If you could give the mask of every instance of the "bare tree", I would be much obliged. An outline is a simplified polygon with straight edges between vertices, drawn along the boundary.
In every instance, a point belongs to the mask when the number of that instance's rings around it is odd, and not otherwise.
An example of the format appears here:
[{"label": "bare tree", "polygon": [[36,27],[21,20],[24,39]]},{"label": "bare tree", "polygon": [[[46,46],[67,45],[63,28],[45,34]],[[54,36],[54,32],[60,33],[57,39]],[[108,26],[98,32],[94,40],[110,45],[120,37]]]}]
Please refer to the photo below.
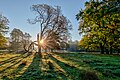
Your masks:
[{"label": "bare tree", "polygon": [[28,19],[29,23],[32,24],[40,23],[40,31],[37,35],[37,44],[40,55],[41,55],[41,47],[45,49],[47,48],[51,49],[52,48],[60,48],[61,44],[62,43],[66,44],[66,42],[70,36],[69,35],[69,30],[73,28],[72,27],[69,20],[61,13],[61,8],[58,6],[57,5],[54,9],[53,7],[46,4],[40,4],[36,5],[32,5],[31,10],[36,13],[34,14],[36,15],[34,19],[32,20]]}]

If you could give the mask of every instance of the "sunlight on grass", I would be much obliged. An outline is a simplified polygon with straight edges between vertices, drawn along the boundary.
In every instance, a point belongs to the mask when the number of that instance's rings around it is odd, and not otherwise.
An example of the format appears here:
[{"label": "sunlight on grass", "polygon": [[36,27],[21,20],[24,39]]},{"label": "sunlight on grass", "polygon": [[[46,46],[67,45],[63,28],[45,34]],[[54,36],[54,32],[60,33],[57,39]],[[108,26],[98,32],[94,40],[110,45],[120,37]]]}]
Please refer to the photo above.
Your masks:
[{"label": "sunlight on grass", "polygon": [[65,70],[60,67],[62,66],[59,66],[56,62],[51,59],[48,60],[54,65],[52,66],[54,66],[56,71],[60,71],[64,73],[65,75],[66,73],[66,71]]},{"label": "sunlight on grass", "polygon": [[20,56],[20,54],[14,54],[12,53],[8,54],[0,53],[0,64],[4,61],[10,58]]},{"label": "sunlight on grass", "polygon": [[[3,57],[3,55],[5,59],[3,59],[7,62],[3,62],[0,64],[1,66],[0,67],[0,71],[2,74],[1,75],[3,76],[0,76],[2,79],[2,77],[6,77],[10,79],[13,79],[14,77],[18,77],[22,75],[22,74],[27,68],[31,63],[33,56],[33,55],[27,57],[26,58],[27,54],[23,54],[21,57],[20,54],[14,54],[16,55],[12,54],[6,54],[4,55],[3,53],[2,58],[0,58],[0,61]],[[26,65],[21,65],[23,61],[27,61]],[[22,69],[19,69],[20,68]]]},{"label": "sunlight on grass", "polygon": [[[119,72],[118,71],[120,70],[117,71],[115,70],[119,69],[120,66],[119,61],[120,63],[120,59],[119,56],[113,56],[103,55],[105,56],[98,54],[76,54],[70,53],[72,54],[57,54],[66,60],[71,61],[82,66],[84,70],[85,69],[88,71],[95,71],[98,76],[99,76],[100,80],[118,80],[120,75],[119,76]],[[88,68],[87,70],[87,66],[91,68],[90,69]]]},{"label": "sunlight on grass", "polygon": [[[17,80],[28,79],[35,80],[39,79],[48,80],[48,79],[55,80],[64,80],[62,79],[69,80],[80,80],[86,78],[85,76],[88,75],[86,76],[90,77],[89,75],[96,77],[98,76],[100,80],[115,80],[119,79],[120,73],[120,68],[119,70],[120,65],[120,61],[119,57],[115,56],[105,56],[90,54],[81,54],[75,53],[77,54],[71,53],[67,54],[67,53],[47,53],[43,53],[42,59],[40,58],[38,53],[26,53],[21,55],[19,54],[1,54],[0,59],[1,63],[0,64],[0,80],[5,80],[9,79],[12,80],[16,79]],[[1,59],[5,58],[4,59],[4,60]]]},{"label": "sunlight on grass", "polygon": [[64,59],[58,55],[54,54],[53,53],[53,57],[69,65],[69,66],[73,66],[80,69],[85,69],[77,64],[74,63],[76,62],[69,61]]},{"label": "sunlight on grass", "polygon": [[28,57],[23,59],[21,63],[26,61],[27,62],[25,66],[23,67],[19,73],[21,74],[18,76],[17,77],[21,76],[27,68],[28,68],[31,63],[33,59],[34,53],[32,55],[28,56]]}]

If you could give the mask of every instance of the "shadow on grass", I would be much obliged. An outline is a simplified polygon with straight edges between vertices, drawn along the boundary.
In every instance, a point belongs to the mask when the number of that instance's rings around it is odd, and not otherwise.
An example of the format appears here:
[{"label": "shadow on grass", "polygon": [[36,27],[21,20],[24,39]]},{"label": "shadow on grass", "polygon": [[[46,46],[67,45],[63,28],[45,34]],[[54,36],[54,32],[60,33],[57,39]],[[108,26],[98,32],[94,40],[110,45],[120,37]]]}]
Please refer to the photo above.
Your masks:
[{"label": "shadow on grass", "polygon": [[81,76],[80,78],[81,74],[81,71],[73,66],[70,65],[61,61],[56,58],[54,58],[51,54],[50,58],[54,61],[60,66],[61,66],[61,67],[66,73],[68,78],[70,79],[77,80],[81,80]]},{"label": "shadow on grass", "polygon": [[[111,61],[106,62],[108,61],[106,60],[105,62],[105,59],[100,60],[96,59],[92,60],[84,60],[84,64],[85,63],[96,70],[97,71],[101,73],[102,73],[102,75],[106,78],[110,78],[113,79],[111,78],[116,79],[118,80],[118,77],[120,80],[120,65],[115,63],[116,64],[111,63]],[[115,62],[114,59],[113,62]],[[111,57],[110,60],[112,59]],[[102,60],[103,60],[103,61],[102,62]]]},{"label": "shadow on grass", "polygon": [[20,54],[22,55],[12,57],[6,60],[0,62],[0,66],[4,65],[5,64],[11,62],[15,62],[13,61],[21,57],[23,54]]},{"label": "shadow on grass", "polygon": [[[22,70],[22,68],[24,68],[24,65],[19,65],[17,68],[15,68],[15,70],[12,73],[11,72],[9,72],[10,69],[14,69],[14,68],[11,67],[15,66],[20,63],[23,59],[26,58],[31,55],[31,53],[24,54],[24,56],[20,55],[18,58],[12,59],[12,62],[9,61],[9,63],[12,63],[10,65],[0,71],[0,75],[3,75],[3,77],[2,78],[3,80],[10,80],[8,77],[8,76],[11,76],[11,74],[17,75],[16,74],[21,70]],[[15,60],[13,61],[13,60]],[[8,72],[7,72],[8,71]]]},{"label": "shadow on grass", "polygon": [[[17,77],[18,76],[14,77],[14,80],[98,80],[96,74],[92,73],[94,72],[89,72],[83,71],[79,69],[76,67],[74,66],[76,65],[72,65],[68,63],[64,62],[65,61],[57,58],[58,57],[54,57],[54,55],[50,54],[46,56],[48,56],[47,59],[41,59],[38,53],[33,54],[35,55],[31,55],[33,56],[33,60],[32,61],[25,71],[23,72],[21,76]],[[26,65],[19,65],[11,74],[13,73],[15,75],[22,70],[25,66]],[[44,70],[41,68],[47,66],[49,66],[49,69]],[[10,80],[5,76],[4,75],[3,80]],[[45,63],[45,66],[42,64],[45,62],[42,60],[46,60]],[[21,58],[26,58],[24,57],[29,56],[27,55]],[[14,62],[13,66],[16,65]],[[11,67],[12,65],[7,68],[7,69]],[[94,77],[96,78],[93,78]]]},{"label": "shadow on grass", "polygon": [[[68,79],[77,80],[99,80],[97,74],[95,72],[91,71],[86,71],[85,69],[81,70],[83,69],[78,69],[75,65],[65,62],[60,59],[56,57],[54,57],[54,54],[50,56],[52,60],[56,62],[57,64],[61,66],[62,69],[66,72],[68,77],[70,78]],[[56,53],[56,55],[57,55],[57,54]],[[59,55],[59,57],[60,57],[60,56]]]},{"label": "shadow on grass", "polygon": [[21,64],[10,74],[16,74],[20,72],[26,65],[25,64]]},{"label": "shadow on grass", "polygon": [[21,62],[21,60],[14,62],[13,64],[0,71],[0,73],[1,73],[10,68],[13,66],[15,66],[17,64]]},{"label": "shadow on grass", "polygon": [[21,58],[25,58],[31,55],[33,53],[25,53],[18,56],[15,56],[1,62],[0,65],[1,66],[7,63],[14,63],[16,59],[17,60]]},{"label": "shadow on grass", "polygon": [[[3,74],[4,71],[7,70],[13,66],[14,66],[22,61],[20,60],[14,63],[14,64],[9,66],[3,70],[1,71],[0,72],[1,73]],[[10,75],[8,74],[9,75],[5,75],[1,78],[4,80],[11,80],[6,76]]]},{"label": "shadow on grass", "polygon": [[32,54],[33,53],[26,53],[22,54],[18,55],[20,56],[15,56],[3,61],[1,61],[0,66],[4,65],[5,64],[10,62],[11,63],[15,62],[15,60],[17,60],[21,58],[26,58]]},{"label": "shadow on grass", "polygon": [[57,80],[68,80],[69,78],[68,79],[68,74],[65,72],[63,68],[54,61],[51,59],[50,60],[48,63],[50,71],[51,69],[51,74],[55,76]]},{"label": "shadow on grass", "polygon": [[[64,57],[68,59],[66,60],[71,60],[76,62],[79,63],[77,62],[82,61],[83,65],[85,64],[90,67],[94,69],[95,71],[100,73],[102,78],[106,78],[104,79],[107,80],[112,79],[110,80],[114,79],[119,80],[120,78],[120,65],[115,63],[119,62],[117,63],[119,63],[120,59],[119,61],[119,58],[115,58],[113,59],[112,60],[113,56],[104,55],[98,54],[70,54],[72,53],[66,54],[68,53],[64,54],[59,54],[59,53],[55,55],[58,55],[62,56],[63,59]],[[95,74],[90,72],[85,74],[91,75],[89,74]]]},{"label": "shadow on grass", "polygon": [[50,55],[48,53],[44,53],[44,55],[42,61],[42,68],[45,68],[43,69],[42,70],[43,77],[42,80],[68,80],[67,76],[65,75],[64,71],[61,70],[61,68],[56,62],[51,59],[50,60]]},{"label": "shadow on grass", "polygon": [[36,53],[35,52],[33,60],[29,66],[20,77],[14,78],[17,80],[38,80],[42,78],[41,76],[40,63],[41,60],[39,55],[40,54]]}]

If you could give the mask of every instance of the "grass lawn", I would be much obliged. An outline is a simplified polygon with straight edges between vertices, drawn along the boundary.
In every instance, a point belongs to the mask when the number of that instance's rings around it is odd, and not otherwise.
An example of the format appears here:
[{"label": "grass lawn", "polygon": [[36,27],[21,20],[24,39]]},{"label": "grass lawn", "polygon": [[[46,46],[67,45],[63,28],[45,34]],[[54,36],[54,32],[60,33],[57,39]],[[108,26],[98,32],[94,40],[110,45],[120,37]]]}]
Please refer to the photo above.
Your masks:
[{"label": "grass lawn", "polygon": [[42,59],[40,58],[38,53],[32,53],[18,54],[14,54],[10,53],[12,54],[0,54],[0,80],[120,80],[120,56],[107,55],[93,54],[74,53],[55,53],[57,54],[50,53],[47,55],[46,53],[42,53],[44,54]]}]

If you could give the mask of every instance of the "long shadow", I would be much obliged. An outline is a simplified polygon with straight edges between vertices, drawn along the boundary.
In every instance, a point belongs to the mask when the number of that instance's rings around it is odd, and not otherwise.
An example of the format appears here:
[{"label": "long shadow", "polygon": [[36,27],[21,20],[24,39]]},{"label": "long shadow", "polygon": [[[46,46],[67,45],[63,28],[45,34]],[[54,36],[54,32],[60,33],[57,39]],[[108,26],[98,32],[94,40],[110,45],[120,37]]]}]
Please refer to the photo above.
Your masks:
[{"label": "long shadow", "polygon": [[65,63],[59,60],[51,55],[50,58],[54,61],[60,66],[61,66],[62,69],[67,73],[67,77],[71,80],[82,80],[81,77],[82,77],[81,74],[82,71],[75,67],[70,65],[70,64]]},{"label": "long shadow", "polygon": [[[68,76],[67,78],[68,74],[61,68],[61,66],[56,63],[56,62],[51,59],[50,60],[48,63],[50,71],[51,69],[50,73],[55,76],[52,76],[58,80],[69,80]],[[58,70],[55,70],[56,69]]]},{"label": "long shadow", "polygon": [[[1,74],[3,72],[12,67],[12,66],[15,66],[16,64],[19,64],[24,58],[26,58],[31,55],[31,54],[28,53],[28,54],[25,55],[25,56],[19,56],[19,57],[11,60],[11,61],[8,61],[12,63],[13,64],[8,66],[6,68],[0,71]],[[18,60],[18,61],[15,61],[15,60]],[[19,58],[20,60],[18,60]],[[20,58],[21,58],[21,59]]]},{"label": "long shadow", "polygon": [[[103,58],[103,59],[96,58],[92,58],[95,56],[92,55],[92,57],[88,57],[91,56],[91,55],[87,56],[89,55],[85,56],[87,55],[80,55],[80,57],[78,56],[79,59],[76,60],[74,56],[75,55],[76,56],[79,54],[74,55],[76,54],[62,54],[66,56],[67,55],[69,55],[69,59],[68,58],[66,59],[70,60],[74,61],[79,62],[80,58],[83,62],[83,64],[89,65],[88,66],[93,68],[95,70],[100,73],[106,78],[111,78],[109,77],[116,79],[114,78],[118,79],[119,76],[120,78],[120,73],[116,71],[118,70],[116,69],[119,69],[120,67],[120,65],[118,64],[115,65],[108,63],[107,64],[103,61],[107,61]],[[97,55],[102,56],[99,54],[94,55],[97,56]],[[57,55],[62,55],[60,54],[59,54]]]},{"label": "long shadow", "polygon": [[[48,74],[46,75],[41,74],[43,73],[41,69],[41,65],[42,61],[38,53],[36,53],[33,55],[34,57],[30,65],[29,66],[20,77],[14,77],[14,80],[86,80],[84,79],[83,78],[84,75],[82,73],[84,72],[82,71],[73,65],[66,63],[56,57],[53,56],[55,55],[50,54],[49,57],[53,62],[48,62],[47,65],[49,65],[49,69],[51,70],[44,72],[44,73]],[[59,70],[60,71],[56,71],[54,70],[55,64],[59,65],[61,69],[62,69],[66,72],[64,74],[63,72]],[[23,66],[19,65],[16,69],[16,70],[13,71],[13,73],[16,73],[22,70],[24,66],[23,64]],[[12,66],[16,65],[17,62],[12,65],[6,68],[7,69],[11,67]],[[24,58],[32,54],[29,54],[23,57],[21,58]],[[3,79],[8,79],[7,77],[3,77]],[[86,79],[89,80],[96,80],[94,79]],[[59,77],[61,78],[58,78]]]},{"label": "long shadow", "polygon": [[22,54],[18,56],[13,57],[1,62],[0,66],[1,66],[10,62],[11,63],[16,62],[14,61],[21,58],[25,58],[31,55],[33,53],[25,53],[23,54]]},{"label": "long shadow", "polygon": [[20,60],[11,65],[0,71],[0,73],[4,72],[5,71],[13,66],[14,66],[22,61]]},{"label": "long shadow", "polygon": [[8,78],[7,76],[3,76],[2,79],[5,80],[13,80],[15,78],[14,75],[18,74],[20,70],[21,71],[25,66],[26,65],[20,64],[13,72],[9,74],[9,75],[14,77],[12,78]]},{"label": "long shadow", "polygon": [[[18,64],[20,65],[11,73],[8,75],[12,75],[13,74],[14,75],[19,73],[26,65],[26,63],[20,63],[22,64]],[[28,57],[29,56],[33,54],[31,53],[27,54],[27,55],[23,57],[23,59]],[[21,61],[22,61],[22,60],[21,59]],[[15,78],[15,77],[14,76],[14,78]]]},{"label": "long shadow", "polygon": [[73,65],[71,65],[60,60],[56,58],[52,55],[50,56],[52,60],[54,60],[57,64],[61,66],[62,69],[64,69],[64,72],[65,70],[68,75],[68,78],[72,80],[99,80],[97,76],[96,75],[96,74],[90,72],[84,71],[86,70],[81,70],[77,68]]},{"label": "long shadow", "polygon": [[[24,56],[20,58],[19,59],[18,61],[14,61],[12,64],[12,65],[7,66],[6,68],[0,71],[0,75],[6,74],[6,72],[4,71],[8,70],[14,66],[18,64],[25,58],[26,58],[32,54],[29,53]],[[16,71],[16,73],[20,71],[21,70],[23,70],[21,69],[25,66],[24,65],[20,65],[16,68],[17,69],[12,72],[15,73]],[[13,73],[8,73],[7,71],[8,74],[3,76],[2,79],[5,80],[12,80],[7,77],[8,76],[12,74]]]},{"label": "long shadow", "polygon": [[15,78],[15,80],[39,80],[43,77],[41,77],[40,62],[41,60],[39,55],[40,54],[36,53],[35,52],[33,60],[29,66],[20,77]]},{"label": "long shadow", "polygon": [[[12,60],[12,59],[17,58],[23,56],[26,52],[19,53],[20,55],[19,56],[15,56],[0,62],[1,63],[3,64],[6,63]],[[17,54],[18,54],[18,53]],[[0,65],[1,65],[1,64]]]},{"label": "long shadow", "polygon": [[[95,68],[93,69],[99,72],[104,76],[102,77],[109,78],[112,80],[113,79],[120,80],[120,75],[119,71],[116,71],[120,69],[120,65],[119,64],[115,64],[115,65],[111,63],[107,62],[106,63],[104,59],[100,60],[99,61],[99,57],[98,59],[94,59],[91,61],[87,60],[83,60],[83,62],[93,68]],[[107,60],[106,59],[106,61],[107,61]],[[114,63],[114,60],[113,61]]]},{"label": "long shadow", "polygon": [[0,66],[1,66],[12,61],[17,58],[21,57],[23,54],[20,54],[22,55],[12,57],[6,60],[0,62]]},{"label": "long shadow", "polygon": [[[63,73],[65,72],[59,69],[60,67],[60,66],[56,64],[58,63],[55,63],[51,58],[50,60],[50,55],[48,53],[44,53],[42,61],[42,67],[45,69],[42,69],[42,77],[43,75],[42,80],[68,80],[66,77],[65,73]],[[57,66],[56,67],[56,65],[57,65]]]},{"label": "long shadow", "polygon": [[25,64],[21,64],[10,74],[15,74],[22,70],[25,66]]}]

